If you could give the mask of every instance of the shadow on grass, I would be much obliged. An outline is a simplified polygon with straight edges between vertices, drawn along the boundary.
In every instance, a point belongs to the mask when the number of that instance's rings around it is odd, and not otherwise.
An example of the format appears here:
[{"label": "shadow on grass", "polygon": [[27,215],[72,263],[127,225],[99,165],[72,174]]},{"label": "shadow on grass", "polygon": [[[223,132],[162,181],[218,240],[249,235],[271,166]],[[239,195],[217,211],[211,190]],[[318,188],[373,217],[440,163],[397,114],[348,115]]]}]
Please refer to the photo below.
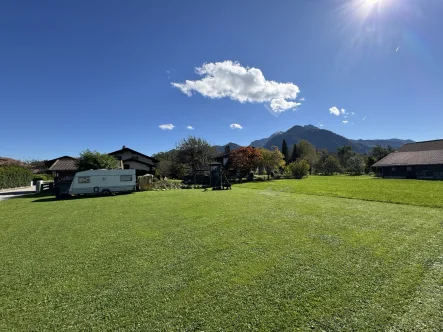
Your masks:
[{"label": "shadow on grass", "polygon": [[60,198],[58,198],[52,194],[49,193],[45,194],[38,194],[33,197],[34,198],[39,198],[32,201],[34,203],[41,203],[59,201],[68,201],[84,199],[101,199],[99,198],[105,199],[109,197],[116,196],[130,195],[132,192],[130,193],[117,193],[109,196],[95,195],[87,195],[71,196],[67,196]]}]

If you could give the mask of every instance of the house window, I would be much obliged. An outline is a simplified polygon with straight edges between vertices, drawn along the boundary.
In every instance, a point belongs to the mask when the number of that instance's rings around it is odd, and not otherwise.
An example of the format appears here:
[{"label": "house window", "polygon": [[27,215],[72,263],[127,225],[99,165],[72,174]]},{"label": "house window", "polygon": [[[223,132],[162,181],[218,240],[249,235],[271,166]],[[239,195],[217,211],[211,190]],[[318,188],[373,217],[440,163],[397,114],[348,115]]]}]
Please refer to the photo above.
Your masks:
[{"label": "house window", "polygon": [[78,177],[78,183],[90,183],[90,177],[88,176],[84,176],[82,177]]},{"label": "house window", "polygon": [[121,183],[123,181],[132,181],[132,175],[121,175],[120,178]]},{"label": "house window", "polygon": [[408,166],[407,169],[408,172],[411,172],[412,171],[412,167],[410,166]]},{"label": "house window", "polygon": [[396,171],[396,167],[392,167],[392,171],[395,172]]},{"label": "house window", "polygon": [[130,169],[130,165],[128,164],[124,164],[124,169]]}]

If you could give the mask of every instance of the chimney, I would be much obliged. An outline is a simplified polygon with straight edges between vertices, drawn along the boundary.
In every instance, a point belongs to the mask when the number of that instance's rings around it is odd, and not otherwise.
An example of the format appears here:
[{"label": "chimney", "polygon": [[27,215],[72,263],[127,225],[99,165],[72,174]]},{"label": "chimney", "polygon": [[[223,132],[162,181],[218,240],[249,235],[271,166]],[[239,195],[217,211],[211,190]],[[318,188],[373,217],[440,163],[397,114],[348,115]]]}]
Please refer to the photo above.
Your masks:
[{"label": "chimney", "polygon": [[123,145],[122,149],[125,149],[126,147],[127,146]]},{"label": "chimney", "polygon": [[230,152],[230,148],[229,144],[225,146],[225,154],[231,153]]}]

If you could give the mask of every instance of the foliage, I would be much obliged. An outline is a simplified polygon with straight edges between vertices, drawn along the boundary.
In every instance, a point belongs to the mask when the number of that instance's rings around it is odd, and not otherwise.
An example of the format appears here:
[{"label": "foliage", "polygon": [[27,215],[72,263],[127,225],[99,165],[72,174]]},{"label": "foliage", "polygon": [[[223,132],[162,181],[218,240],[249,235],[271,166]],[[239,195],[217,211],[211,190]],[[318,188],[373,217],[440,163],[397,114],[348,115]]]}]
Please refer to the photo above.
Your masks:
[{"label": "foliage", "polygon": [[296,161],[299,157],[297,146],[297,144],[294,144],[292,150],[290,161],[291,162]]},{"label": "foliage", "polygon": [[32,180],[35,184],[38,181],[53,181],[53,179],[52,175],[48,174],[33,174],[33,176]]},{"label": "foliage", "polygon": [[315,170],[317,174],[326,175],[333,175],[336,173],[341,173],[342,169],[339,160],[335,157],[331,155],[330,156],[326,150],[320,150],[318,154],[319,154],[319,158],[315,166]]},{"label": "foliage", "polygon": [[366,165],[363,156],[356,154],[348,159],[347,164],[347,171],[352,175],[360,175],[364,174]]},{"label": "foliage", "polygon": [[368,156],[366,159],[365,173],[368,174],[371,172],[371,167],[377,162],[376,158],[372,156]]},{"label": "foliage", "polygon": [[[389,331],[440,331],[443,324],[442,307],[442,242],[443,234],[441,210],[408,205],[434,202],[443,205],[442,183],[411,180],[385,180],[350,176],[320,177],[314,176],[302,181],[285,180],[237,185],[228,192],[192,190],[151,191],[117,196],[54,201],[48,196],[31,196],[0,202],[0,249],[2,318],[0,324],[1,331],[196,331]],[[385,200],[381,203],[354,199],[341,199],[332,196]],[[393,199],[404,204],[386,204]]]},{"label": "foliage", "polygon": [[156,159],[160,161],[159,162],[156,167],[156,176],[160,178],[169,177],[167,178],[183,179],[186,173],[186,169],[185,165],[181,163],[178,159],[178,153],[176,149],[165,152],[161,152],[152,156]]},{"label": "foliage", "polygon": [[259,149],[254,148],[250,146],[246,147],[242,147],[232,151],[230,155],[232,167],[239,172],[242,177],[248,174],[251,170],[255,170],[260,164],[262,160],[262,154]]},{"label": "foliage", "polygon": [[0,166],[0,189],[13,188],[20,187],[29,186],[33,177],[33,175],[30,169],[26,167],[15,165],[6,165],[4,166]]},{"label": "foliage", "polygon": [[196,174],[196,171],[200,169],[206,168],[208,164],[211,160],[216,150],[204,139],[193,136],[189,136],[189,137],[180,141],[177,146],[177,160],[181,163],[188,166],[195,178]]},{"label": "foliage", "polygon": [[306,160],[308,164],[312,166],[316,164],[318,158],[317,154],[316,149],[311,143],[305,140],[301,140],[297,145],[297,152],[299,156],[298,160],[299,159],[303,159]]},{"label": "foliage", "polygon": [[389,146],[386,148],[381,147],[383,146],[377,145],[374,147],[373,147],[370,153],[370,155],[374,157],[376,160],[376,162],[382,159],[396,150]]},{"label": "foliage", "polygon": [[284,157],[285,162],[288,162],[289,159],[287,158],[289,157],[288,146],[286,140],[283,140],[282,145],[282,151],[281,151]]},{"label": "foliage", "polygon": [[264,148],[260,148],[259,150],[262,156],[260,163],[260,167],[261,165],[265,170],[269,179],[272,171],[279,168],[280,167],[284,167],[285,163],[284,159],[284,155],[279,151],[278,147],[273,146],[270,150]]},{"label": "foliage", "polygon": [[350,158],[355,154],[352,150],[352,148],[349,144],[348,146],[344,146],[337,148],[337,153],[340,164],[343,168],[346,168],[347,167],[347,163],[349,159]]},{"label": "foliage", "polygon": [[310,166],[306,160],[300,160],[291,163],[286,167],[285,172],[286,176],[287,175],[289,174],[296,179],[302,179],[302,178],[307,176],[309,172]]},{"label": "foliage", "polygon": [[119,169],[119,163],[117,159],[111,155],[105,154],[100,153],[96,151],[92,151],[88,150],[81,152],[79,158],[77,159],[77,163],[78,171],[94,170],[101,169]]}]

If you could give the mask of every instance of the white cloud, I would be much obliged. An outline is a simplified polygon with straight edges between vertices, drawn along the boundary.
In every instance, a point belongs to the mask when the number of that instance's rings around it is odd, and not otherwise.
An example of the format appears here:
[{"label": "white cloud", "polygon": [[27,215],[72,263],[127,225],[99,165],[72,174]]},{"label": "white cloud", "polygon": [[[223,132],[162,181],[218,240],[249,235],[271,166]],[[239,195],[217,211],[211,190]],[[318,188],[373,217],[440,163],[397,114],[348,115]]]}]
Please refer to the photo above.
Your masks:
[{"label": "white cloud", "polygon": [[159,128],[163,130],[172,130],[175,126],[172,124],[161,124],[163,125],[159,125]]},{"label": "white cloud", "polygon": [[212,99],[227,98],[243,103],[247,102],[252,103],[269,103],[273,112],[278,113],[291,109],[295,109],[299,104],[295,100],[300,90],[297,85],[290,82],[286,83],[282,83],[266,80],[261,70],[257,68],[242,67],[240,63],[231,61],[225,61],[213,63],[205,63],[200,67],[195,68],[196,73],[203,77],[199,80],[187,80],[183,83],[172,83],[172,86],[177,88],[190,97],[195,92]]},{"label": "white cloud", "polygon": [[324,125],[323,124],[319,124],[319,127],[323,127]]},{"label": "white cloud", "polygon": [[340,115],[340,110],[335,106],[331,107],[329,110],[331,115],[332,114],[338,116]]},{"label": "white cloud", "polygon": [[230,127],[232,129],[243,129],[243,127],[239,124],[231,124]]},{"label": "white cloud", "polygon": [[343,122],[343,124],[348,124],[348,121],[346,120],[341,122]]},{"label": "white cloud", "polygon": [[305,101],[305,98],[303,97],[298,100],[300,101]]},{"label": "white cloud", "polygon": [[190,126],[185,127],[189,130],[194,130],[195,128],[191,126]]},{"label": "white cloud", "polygon": [[345,115],[345,119],[349,114],[353,115],[356,113],[352,112],[347,112],[344,108],[340,109],[335,106],[334,106],[329,109],[330,113],[336,116],[343,115]]},{"label": "white cloud", "polygon": [[367,116],[363,117],[362,121],[365,121],[367,117],[365,117]]}]

